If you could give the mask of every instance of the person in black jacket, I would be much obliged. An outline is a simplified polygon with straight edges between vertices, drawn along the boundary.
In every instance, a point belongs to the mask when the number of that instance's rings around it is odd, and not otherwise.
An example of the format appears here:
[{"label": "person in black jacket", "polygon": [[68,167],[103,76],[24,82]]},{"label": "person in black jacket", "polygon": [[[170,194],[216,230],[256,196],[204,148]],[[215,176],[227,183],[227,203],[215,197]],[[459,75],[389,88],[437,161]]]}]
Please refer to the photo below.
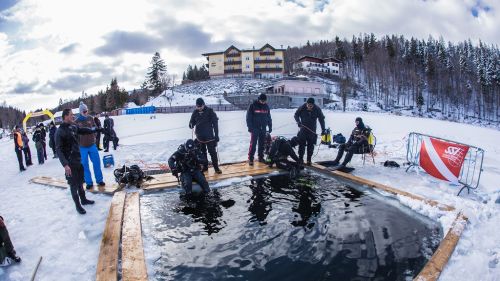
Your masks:
[{"label": "person in black jacket", "polygon": [[25,158],[26,166],[30,166],[33,165],[32,161],[32,157],[29,144],[29,139],[26,133],[27,132],[22,132],[22,136],[23,144],[24,145],[23,150]]},{"label": "person in black jacket", "polygon": [[49,125],[49,147],[52,149],[53,153],[53,158],[57,158],[57,156],[55,144],[55,135],[57,128],[54,123],[53,120]]},{"label": "person in black jacket", "polygon": [[46,145],[46,130],[44,125],[42,124],[44,123],[39,123],[38,126],[41,132],[41,143],[43,150],[42,149],[44,159],[47,160]]},{"label": "person in black jacket", "polygon": [[41,129],[40,126],[38,126],[35,131],[32,138],[36,148],[38,161],[38,164],[44,164],[44,157],[43,142],[42,138],[43,134]]},{"label": "person in black jacket", "polygon": [[99,116],[98,114],[94,116],[94,122],[96,126],[96,145],[98,150],[101,151],[102,149],[100,144],[101,140],[101,135],[102,127],[100,119],[99,121]]},{"label": "person in black jacket", "polygon": [[[189,128],[191,129],[195,128],[196,141],[202,152],[203,152],[208,164],[207,150],[210,155],[215,172],[219,174],[223,173],[219,168],[216,148],[219,141],[218,118],[213,109],[206,106],[204,101],[201,97],[196,100],[196,108],[193,112],[189,124]],[[209,166],[203,166],[203,171],[207,171]]]},{"label": "person in black jacket", "polygon": [[299,150],[298,150],[300,162],[303,163],[303,159],[305,151],[307,145],[307,165],[311,165],[311,159],[314,151],[314,147],[316,143],[317,139],[316,128],[316,122],[319,121],[323,135],[325,132],[325,117],[322,111],[319,107],[315,105],[315,101],[313,97],[308,98],[306,103],[299,107],[295,113],[294,117],[297,124],[300,129],[298,133],[299,146]]},{"label": "person in black jacket", "polygon": [[370,134],[370,129],[365,126],[363,121],[361,117],[357,117],[355,120],[356,127],[353,130],[348,141],[346,143],[339,146],[339,150],[336,158],[331,165],[339,165],[341,159],[345,151],[348,151],[344,159],[339,168],[345,167],[351,160],[354,154],[358,154],[367,153],[370,148],[368,141],[368,137]]},{"label": "person in black jacket", "polygon": [[75,204],[77,212],[81,214],[87,213],[81,205],[94,204],[94,200],[88,200],[83,187],[84,177],[84,171],[81,162],[80,145],[79,147],[78,135],[91,134],[95,133],[95,129],[85,128],[80,128],[74,125],[74,117],[71,109],[64,109],[62,115],[63,122],[57,130],[55,136],[56,152],[61,163],[65,170],[65,175],[69,185],[70,185],[71,194]]},{"label": "person in black jacket", "polygon": [[15,250],[8,231],[3,218],[4,217],[0,216],[0,266],[5,266],[10,265],[13,261],[17,263],[21,262],[21,259],[17,254]]},{"label": "person in black jacket", "polygon": [[260,94],[257,100],[252,103],[249,107],[246,114],[246,120],[248,131],[251,135],[250,145],[249,150],[248,157],[248,161],[249,165],[253,165],[255,151],[258,142],[258,156],[259,162],[265,162],[264,155],[264,146],[266,131],[266,127],[268,127],[268,132],[271,133],[272,131],[272,121],[269,107],[267,104],[267,96],[264,94]]},{"label": "person in black jacket", "polygon": [[104,152],[108,152],[109,150],[109,141],[112,141],[114,150],[117,148],[119,139],[116,135],[116,133],[114,129],[114,119],[110,118],[108,114],[105,114],[104,127],[104,136],[103,140],[104,146]]},{"label": "person in black jacket", "polygon": [[[290,140],[289,140],[282,136],[278,136],[273,139],[269,152],[267,162],[270,168],[275,164],[278,168],[286,170],[290,170],[295,167],[298,167],[300,161],[293,148],[298,145],[298,137],[294,137]],[[291,162],[288,158],[289,156],[296,162]]]},{"label": "person in black jacket", "polygon": [[189,139],[185,144],[180,145],[177,151],[172,154],[168,161],[168,164],[173,175],[180,179],[182,187],[185,191],[187,196],[192,195],[192,180],[196,181],[201,187],[204,192],[208,193],[210,190],[208,183],[200,168],[201,165],[207,165],[205,156],[193,140]]}]

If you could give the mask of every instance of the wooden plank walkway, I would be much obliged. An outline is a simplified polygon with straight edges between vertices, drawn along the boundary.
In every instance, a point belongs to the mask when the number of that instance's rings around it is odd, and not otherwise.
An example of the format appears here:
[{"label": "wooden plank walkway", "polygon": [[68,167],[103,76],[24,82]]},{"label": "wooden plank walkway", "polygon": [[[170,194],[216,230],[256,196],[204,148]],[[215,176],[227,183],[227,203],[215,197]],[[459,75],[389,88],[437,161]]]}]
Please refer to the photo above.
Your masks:
[{"label": "wooden plank walkway", "polygon": [[122,231],[122,281],[147,281],[148,279],[144,253],[143,248],[142,234],[140,212],[140,201],[138,192],[129,193],[125,201],[125,206]]},{"label": "wooden plank walkway", "polygon": [[[280,170],[276,168],[269,168],[266,164],[258,162],[254,162],[254,166],[249,166],[245,161],[240,163],[235,163],[227,165],[221,166],[222,174],[217,174],[211,169],[205,173],[206,178],[209,183],[219,181],[226,179],[233,178],[249,176],[254,176],[267,174]],[[164,189],[169,189],[178,187],[178,183],[177,178],[170,173],[153,176],[153,179],[144,183],[141,188],[147,191],[152,191]]]},{"label": "wooden plank walkway", "polygon": [[[44,176],[39,176],[31,179],[29,182],[43,185],[50,186],[58,188],[67,189],[69,186],[66,180],[64,179],[50,177]],[[94,185],[94,188],[90,189],[86,189],[86,191],[88,191],[92,193],[98,193],[111,195],[115,192],[121,188],[118,184],[113,184],[111,185],[107,185],[103,187],[101,187]]]},{"label": "wooden plank walkway", "polygon": [[453,223],[447,234],[440,244],[437,250],[436,250],[431,258],[424,267],[414,280],[417,281],[436,281],[439,277],[450,258],[456,246],[467,223],[468,219],[461,213],[459,213]]},{"label": "wooden plank walkway", "polygon": [[97,267],[96,276],[96,281],[113,281],[117,280],[118,276],[119,247],[122,227],[123,213],[126,193],[122,191],[114,194],[111,203],[101,243]]},{"label": "wooden plank walkway", "polygon": [[396,195],[401,195],[417,200],[422,201],[429,205],[438,207],[440,210],[449,211],[454,211],[455,209],[454,207],[440,203],[434,200],[429,199],[404,191],[385,185],[366,179],[346,173],[339,171],[330,171],[327,167],[317,164],[313,164],[308,168],[312,168],[317,171],[328,174],[332,174],[369,187],[382,190],[389,193]]}]

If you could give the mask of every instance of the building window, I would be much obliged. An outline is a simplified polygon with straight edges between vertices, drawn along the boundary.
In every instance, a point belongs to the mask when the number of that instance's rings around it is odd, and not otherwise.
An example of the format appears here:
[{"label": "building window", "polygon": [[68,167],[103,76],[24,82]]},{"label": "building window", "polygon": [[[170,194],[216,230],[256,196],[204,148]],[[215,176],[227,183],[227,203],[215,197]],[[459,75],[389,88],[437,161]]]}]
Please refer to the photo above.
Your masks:
[{"label": "building window", "polygon": [[246,58],[247,62],[249,59],[248,55]]}]

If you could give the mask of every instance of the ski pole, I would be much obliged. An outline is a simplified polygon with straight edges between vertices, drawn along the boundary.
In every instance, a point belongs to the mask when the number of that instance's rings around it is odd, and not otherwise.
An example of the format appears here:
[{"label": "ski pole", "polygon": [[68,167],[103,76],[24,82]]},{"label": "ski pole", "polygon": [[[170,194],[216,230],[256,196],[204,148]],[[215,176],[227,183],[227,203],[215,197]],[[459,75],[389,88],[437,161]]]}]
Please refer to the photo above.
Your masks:
[{"label": "ski pole", "polygon": [[33,272],[30,280],[33,281],[35,280],[35,277],[40,264],[42,260],[42,256],[41,255],[36,266]]}]

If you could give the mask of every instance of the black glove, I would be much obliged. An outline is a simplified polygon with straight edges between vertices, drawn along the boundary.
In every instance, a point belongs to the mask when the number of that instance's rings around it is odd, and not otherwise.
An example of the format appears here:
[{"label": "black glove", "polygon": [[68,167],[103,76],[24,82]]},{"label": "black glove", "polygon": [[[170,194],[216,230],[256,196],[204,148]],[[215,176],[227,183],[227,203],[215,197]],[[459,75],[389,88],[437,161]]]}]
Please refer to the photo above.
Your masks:
[{"label": "black glove", "polygon": [[194,128],[194,125],[191,123],[189,123],[189,128],[192,129]]},{"label": "black glove", "polygon": [[178,177],[178,170],[176,169],[172,169],[171,171],[172,175],[175,175],[173,176]]},{"label": "black glove", "polygon": [[268,133],[270,134],[272,132],[272,128],[269,128]]},{"label": "black glove", "polygon": [[301,122],[297,122],[298,127],[301,128],[302,127],[302,123]]},{"label": "black glove", "polygon": [[215,136],[215,142],[217,142],[218,143],[220,139],[219,138],[218,136]]},{"label": "black glove", "polygon": [[254,131],[250,128],[248,128],[248,132],[251,133]]}]

